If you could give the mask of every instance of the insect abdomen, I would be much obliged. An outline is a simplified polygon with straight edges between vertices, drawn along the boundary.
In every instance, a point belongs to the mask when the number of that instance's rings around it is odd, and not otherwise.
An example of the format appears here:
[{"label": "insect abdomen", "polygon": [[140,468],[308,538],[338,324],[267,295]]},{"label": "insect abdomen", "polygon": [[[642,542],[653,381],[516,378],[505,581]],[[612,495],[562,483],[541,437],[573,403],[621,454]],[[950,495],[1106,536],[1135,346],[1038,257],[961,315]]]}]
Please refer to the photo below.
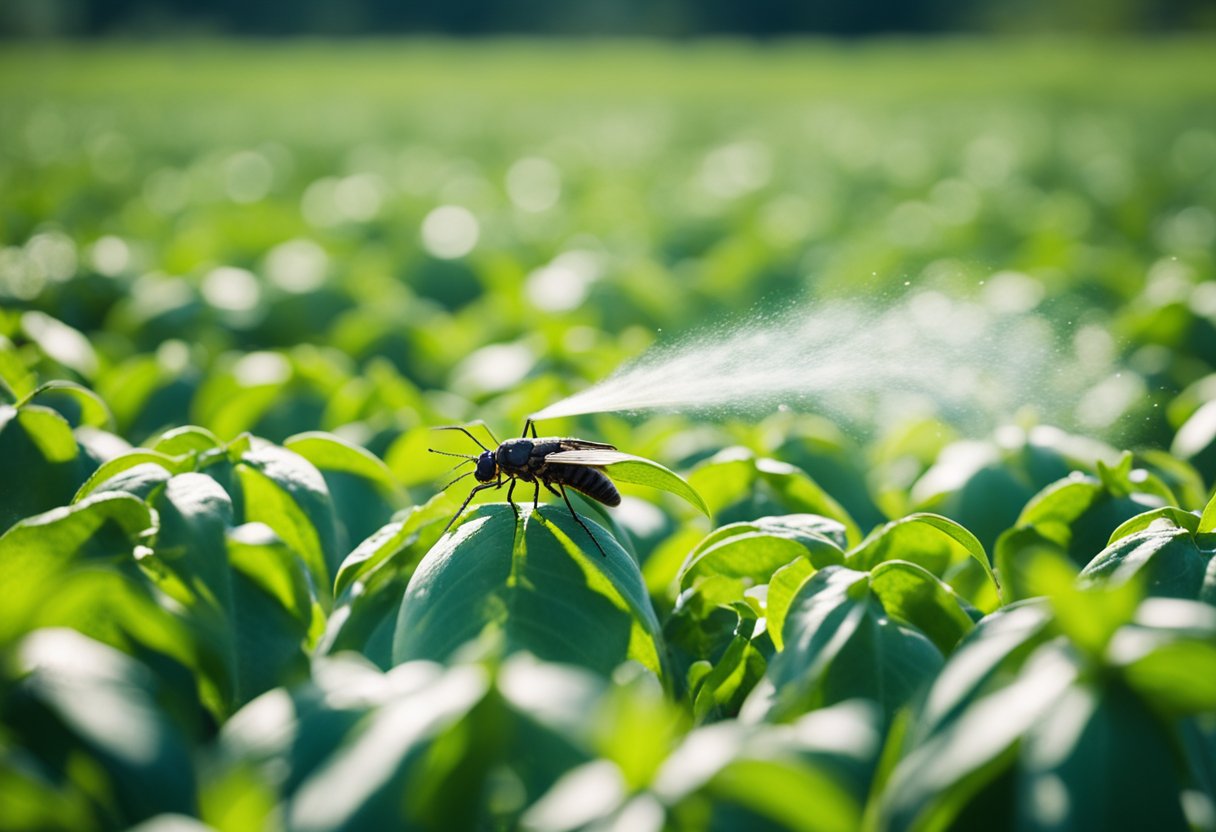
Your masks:
[{"label": "insect abdomen", "polygon": [[607,475],[597,468],[584,466],[555,464],[550,464],[544,472],[545,479],[553,483],[564,484],[610,507],[618,506],[621,501],[621,496],[615,485]]}]

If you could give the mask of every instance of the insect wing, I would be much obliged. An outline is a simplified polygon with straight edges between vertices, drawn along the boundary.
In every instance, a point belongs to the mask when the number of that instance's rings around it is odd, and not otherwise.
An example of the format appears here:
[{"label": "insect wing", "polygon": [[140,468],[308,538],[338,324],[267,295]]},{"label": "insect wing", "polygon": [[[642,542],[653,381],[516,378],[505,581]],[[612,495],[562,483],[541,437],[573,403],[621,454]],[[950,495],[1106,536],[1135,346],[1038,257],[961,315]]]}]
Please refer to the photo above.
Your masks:
[{"label": "insect wing", "polygon": [[543,460],[547,463],[551,463],[590,466],[600,466],[629,461],[637,461],[639,457],[613,449],[605,448],[568,450],[549,454]]},{"label": "insect wing", "polygon": [[575,438],[564,437],[556,440],[560,443],[563,451],[588,450],[594,450],[615,451],[617,447],[610,444],[597,442]]}]

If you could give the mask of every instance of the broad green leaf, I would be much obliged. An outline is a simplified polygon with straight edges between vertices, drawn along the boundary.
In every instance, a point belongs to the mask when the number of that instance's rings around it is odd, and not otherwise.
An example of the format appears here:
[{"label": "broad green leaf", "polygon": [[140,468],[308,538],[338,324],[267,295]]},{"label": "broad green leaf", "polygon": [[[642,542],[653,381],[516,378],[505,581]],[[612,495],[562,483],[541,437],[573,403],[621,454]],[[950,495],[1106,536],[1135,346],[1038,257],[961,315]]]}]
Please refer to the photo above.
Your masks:
[{"label": "broad green leaf", "polygon": [[1087,584],[1102,582],[1116,586],[1133,579],[1143,581],[1147,592],[1155,596],[1197,599],[1204,583],[1204,574],[1211,555],[1200,550],[1190,532],[1166,520],[1158,520],[1147,528],[1119,539],[1096,556],[1080,573],[1080,580]]},{"label": "broad green leaf", "polygon": [[[110,490],[120,490],[146,497],[146,492],[142,489],[134,489],[129,485],[133,481],[164,481],[174,474],[181,472],[181,465],[174,458],[155,451],[137,449],[102,463],[84,483],[73,498],[73,502],[79,502],[94,492]],[[122,474],[131,474],[123,479]]]},{"label": "broad green leaf", "polygon": [[1193,534],[1198,533],[1201,518],[1196,514],[1172,507],[1162,507],[1137,515],[1126,521],[1111,534],[1107,547],[1121,539],[1137,532],[1143,531],[1151,527],[1162,528],[1164,524],[1185,529]]},{"label": "broad green leaf", "polygon": [[871,591],[878,597],[887,613],[899,620],[918,629],[930,639],[944,655],[948,655],[975,624],[964,608],[964,603],[948,586],[919,565],[902,561],[887,561],[872,569],[870,577]]},{"label": "broad green leaf", "polygon": [[[1048,649],[1038,652],[1008,684],[969,703],[955,718],[938,723],[934,730],[914,745],[896,766],[880,799],[878,821],[882,828],[949,828],[967,803],[1008,769],[1011,750],[1027,731],[1053,709],[1076,678],[1078,669],[1072,659],[1059,649]],[[931,701],[954,681],[944,672],[929,692]],[[955,656],[974,657],[961,650]]]},{"label": "broad green leaf", "polygon": [[[1159,494],[1143,493],[1149,486],[1144,480],[1136,482],[1131,479],[1132,456],[1126,453],[1117,467],[1111,468],[1098,461],[1100,478],[1089,477],[1076,473],[1051,485],[1033,497],[1019,516],[1017,524],[1019,528],[1031,527],[1062,546],[1077,565],[1082,566],[1110,542],[1113,532],[1130,520],[1147,511],[1164,508],[1167,498]],[[1169,489],[1161,486],[1170,499]]]},{"label": "broad green leaf", "polygon": [[1033,571],[1036,561],[1042,557],[1052,557],[1058,560],[1068,560],[1068,554],[1064,546],[1041,533],[1037,526],[1008,528],[997,540],[994,556],[996,572],[999,576],[1003,601],[1007,603],[1032,598],[1042,593],[1042,587],[1035,585]]},{"label": "broad green leaf", "polygon": [[232,630],[238,679],[237,700],[243,703],[269,689],[306,677],[308,668],[308,659],[305,649],[312,623],[313,610],[304,563],[268,527],[252,522],[232,529],[227,535],[227,556],[231,566],[233,600],[227,623]]},{"label": "broad green leaf", "polygon": [[340,565],[336,536],[334,509],[324,478],[310,462],[290,451],[260,441],[248,452],[242,455],[236,469],[242,491],[245,522],[263,522],[301,556],[311,571],[323,606],[329,606],[333,579]]},{"label": "broad green leaf", "polygon": [[349,473],[376,483],[390,491],[398,491],[400,487],[385,463],[372,453],[337,436],[319,431],[298,434],[285,440],[282,446],[306,459],[322,471],[335,471]]},{"label": "broad green leaf", "polygon": [[940,730],[950,721],[956,718],[978,699],[990,692],[997,680],[1013,676],[1030,653],[1053,636],[1051,610],[1045,602],[1038,600],[1010,605],[984,618],[954,651],[936,679],[919,711],[914,729],[920,739]]},{"label": "broad green leaf", "polygon": [[319,654],[356,649],[384,670],[392,666],[392,643],[401,600],[409,580],[421,559],[440,537],[443,527],[458,505],[450,494],[439,494],[424,505],[413,508],[402,519],[389,523],[358,545],[344,561],[335,583],[335,605],[316,649]]},{"label": "broad green leaf", "polygon": [[[326,830],[376,828],[411,828],[411,809],[418,812],[424,795],[411,791],[410,785],[421,779],[428,761],[427,752],[446,729],[459,723],[487,692],[487,680],[480,668],[459,667],[448,670],[434,683],[396,697],[371,713],[351,734],[301,781],[285,808],[287,827],[300,830]],[[434,762],[442,765],[442,758],[436,753]],[[402,795],[411,795],[411,800],[403,800]]]},{"label": "broad green leaf", "polygon": [[786,616],[782,636],[784,647],[771,661],[765,677],[749,697],[740,716],[747,720],[787,721],[810,710],[858,696],[876,700],[888,715],[907,703],[934,675],[943,662],[939,651],[923,634],[889,619],[871,592],[867,574],[834,565],[814,574],[798,591]]},{"label": "broad green leaf", "polygon": [[1176,714],[1191,714],[1216,713],[1216,632],[1207,640],[1172,640],[1155,647],[1125,667],[1124,672],[1129,684],[1149,702],[1160,708],[1164,707]]},{"label": "broad green leaf", "polygon": [[53,380],[40,385],[20,401],[17,406],[21,407],[38,399],[53,401],[58,398],[70,400],[79,412],[79,423],[109,429],[113,429],[114,421],[106,403],[93,391],[77,383],[65,380]]},{"label": "broad green leaf", "polygon": [[1195,532],[1201,534],[1216,533],[1216,492],[1214,492],[1203,511],[1199,524]]},{"label": "broad green leaf", "polygon": [[861,808],[879,741],[876,711],[856,701],[814,712],[791,726],[745,725],[733,720],[695,729],[668,758],[654,779],[653,792],[669,809],[668,827],[683,828],[700,822],[714,828],[859,829]]},{"label": "broad green leaf", "polygon": [[754,687],[765,671],[766,662],[747,637],[736,636],[711,671],[701,678],[693,696],[693,714],[698,722],[713,718],[732,717],[736,715],[744,698]]},{"label": "broad green leaf", "polygon": [[204,428],[193,426],[184,426],[164,432],[151,446],[151,450],[170,456],[180,456],[185,454],[205,452],[220,447],[220,442],[216,436]]},{"label": "broad green leaf", "polygon": [[782,512],[820,515],[832,519],[844,525],[847,542],[851,544],[860,539],[860,533],[852,519],[842,507],[804,472],[794,466],[775,460],[756,457],[744,448],[727,448],[693,469],[689,476],[690,483],[701,493],[713,515],[721,521],[750,521],[757,517]]},{"label": "broad green leaf", "polygon": [[699,578],[714,574],[747,579],[756,584],[766,583],[775,570],[799,558],[806,558],[816,569],[843,562],[844,554],[838,543],[819,531],[825,525],[838,528],[843,535],[844,528],[834,521],[812,515],[791,515],[781,518],[761,518],[751,523],[738,523],[716,530],[690,553],[680,575],[680,587],[685,590]]},{"label": "broad green leaf", "polygon": [[0,537],[0,641],[6,641],[19,632],[67,570],[89,562],[133,566],[133,552],[143,536],[154,527],[147,505],[135,497],[116,493],[100,494],[72,506],[60,508],[23,520]]},{"label": "broad green leaf", "polygon": [[[1186,780],[1177,765],[1173,738],[1155,715],[1124,686],[1110,685],[1098,690],[1079,685],[1070,688],[1029,728],[1020,750],[1017,819],[1028,828],[1101,829],[1187,828],[1180,797]],[[1054,801],[1044,795],[1056,795]]]},{"label": "broad green leaf", "polygon": [[[718,772],[704,789],[706,793],[716,799],[740,806],[780,828],[805,832],[847,832],[859,828],[861,817],[861,805],[844,791],[834,777],[811,766],[799,766],[782,759],[742,759],[733,761]],[[813,806],[815,811],[807,811],[807,806]]]},{"label": "broad green leaf", "polygon": [[765,609],[768,631],[777,650],[783,649],[783,639],[784,623],[791,603],[797,591],[816,570],[807,559],[799,558],[775,571],[769,581]]},{"label": "broad green leaf", "polygon": [[[164,812],[195,814],[194,769],[190,746],[160,708],[158,684],[144,666],[124,654],[69,630],[49,629],[30,634],[18,647],[17,658],[23,678],[6,698],[8,726],[26,747],[44,749],[57,766],[56,777],[72,779],[87,790],[99,789],[108,799],[112,820],[123,827]],[[58,752],[45,746],[51,737],[57,738]]]},{"label": "broad green leaf", "polygon": [[593,522],[585,521],[606,554],[602,556],[565,509],[550,507],[532,513],[523,508],[518,519],[509,506],[499,504],[479,507],[429,552],[412,576],[401,605],[393,650],[395,663],[418,659],[449,660],[460,647],[476,639],[487,640],[505,654],[524,649],[545,660],[570,662],[607,674],[623,661],[632,658],[662,677],[660,626],[650,606],[637,564]]},{"label": "broad green leaf", "polygon": [[3,473],[0,477],[0,532],[21,519],[69,503],[73,495],[90,473],[95,464],[79,452],[78,444],[67,421],[55,411],[38,405],[26,405],[19,410],[9,405],[0,405],[0,465]]},{"label": "broad green leaf", "polygon": [[870,570],[886,560],[903,560],[918,564],[945,581],[977,608],[990,613],[999,603],[999,588],[984,548],[968,530],[950,519],[933,514],[918,513],[894,521],[874,531],[860,544],[846,554],[846,564],[853,569]]}]

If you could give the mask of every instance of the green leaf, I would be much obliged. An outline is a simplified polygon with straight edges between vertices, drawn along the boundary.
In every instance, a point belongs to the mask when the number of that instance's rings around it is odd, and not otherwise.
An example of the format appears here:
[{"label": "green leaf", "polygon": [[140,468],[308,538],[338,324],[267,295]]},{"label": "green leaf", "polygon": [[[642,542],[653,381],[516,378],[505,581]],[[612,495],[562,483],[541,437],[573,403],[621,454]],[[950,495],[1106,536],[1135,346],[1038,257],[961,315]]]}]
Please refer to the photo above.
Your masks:
[{"label": "green leaf", "polygon": [[410,810],[418,811],[425,796],[420,786],[428,764],[441,766],[446,762],[442,753],[426,754],[447,729],[459,724],[488,691],[484,672],[475,667],[458,667],[449,670],[433,682],[395,696],[363,720],[345,739],[342,745],[326,756],[299,782],[285,811],[287,829],[321,829],[412,828]]},{"label": "green leaf", "polygon": [[19,410],[9,405],[0,405],[0,452],[4,473],[0,478],[0,532],[21,519],[68,503],[95,464],[79,453],[79,447],[68,422],[54,410],[36,405],[26,405]]},{"label": "green leaf", "polygon": [[661,632],[635,561],[593,522],[586,519],[606,557],[586,540],[587,534],[565,509],[546,507],[540,511],[521,510],[518,521],[510,506],[496,504],[479,507],[430,551],[413,574],[402,602],[392,651],[395,663],[417,659],[448,660],[464,645],[479,638],[504,654],[524,649],[544,660],[574,663],[606,675],[627,658],[635,660],[663,677]]},{"label": "green leaf", "polygon": [[193,426],[184,426],[164,432],[151,446],[151,450],[174,457],[194,453],[200,453],[218,448],[221,443],[215,435],[204,428]]},{"label": "green leaf", "polygon": [[[594,462],[595,466],[602,468],[610,477],[616,481],[646,486],[668,492],[680,497],[707,516],[710,512],[703,499],[691,485],[678,475],[655,461],[632,455],[614,451],[611,455],[619,461],[604,463]],[[560,461],[578,463],[584,454],[588,460],[597,460],[602,452],[594,451],[567,451],[560,454]]]},{"label": "green leaf", "polygon": [[31,634],[19,645],[17,659],[22,676],[17,688],[6,695],[7,730],[13,732],[22,746],[45,749],[49,737],[55,737],[60,749],[52,757],[56,778],[72,779],[78,787],[106,795],[110,820],[123,827],[164,812],[195,814],[194,767],[189,744],[162,711],[158,701],[162,693],[156,681],[144,666],[119,652],[70,630],[48,629]]},{"label": "green leaf", "polygon": [[976,537],[961,525],[945,517],[928,513],[918,513],[894,521],[874,531],[860,544],[846,554],[846,564],[852,569],[869,570],[888,560],[902,560],[916,563],[948,583],[980,610],[991,611],[999,604],[999,588],[986,553]]},{"label": "green leaf", "polygon": [[[1060,649],[1047,649],[1036,654],[1006,685],[971,702],[952,719],[939,722],[932,731],[914,745],[896,767],[880,800],[878,823],[881,828],[949,828],[966,805],[1005,772],[1010,764],[1011,750],[1031,727],[1050,713],[1077,676],[1077,665]],[[944,691],[954,680],[944,672],[930,691],[929,700],[950,695]],[[977,816],[990,815],[996,807],[982,806]],[[973,657],[960,650],[955,656]]]},{"label": "green leaf", "polygon": [[262,524],[250,523],[229,530],[227,538],[227,556],[231,567],[232,603],[227,623],[232,633],[237,674],[236,700],[242,703],[270,689],[307,676],[308,658],[304,648],[312,625],[313,607],[304,565],[295,553]]},{"label": "green leaf", "polygon": [[716,530],[691,552],[679,576],[680,587],[685,590],[699,578],[714,574],[750,580],[754,584],[767,583],[773,572],[799,558],[806,558],[816,569],[843,562],[844,553],[836,541],[819,532],[825,529],[839,529],[843,538],[844,527],[834,521],[812,515],[790,515],[780,518],[762,518],[751,523],[737,523]]},{"label": "green leaf", "polygon": [[1216,533],[1216,493],[1215,491],[1204,509],[1198,526],[1195,530],[1196,533],[1201,534]]},{"label": "green leaf", "polygon": [[697,721],[704,721],[708,718],[732,717],[736,715],[745,695],[752,690],[765,671],[766,661],[746,637],[736,635],[721,658],[700,681],[693,698],[693,714]]},{"label": "green leaf", "polygon": [[40,385],[20,401],[16,406],[21,407],[38,399],[55,401],[58,397],[72,401],[79,412],[79,423],[113,430],[114,419],[104,401],[93,391],[77,383],[65,380],[52,380]]},{"label": "green leaf", "polygon": [[344,561],[335,582],[336,600],[325,631],[316,648],[319,655],[344,650],[357,650],[384,670],[392,666],[392,644],[399,608],[408,582],[421,559],[434,545],[443,531],[443,526],[456,508],[448,494],[439,494],[423,506],[412,508],[404,518],[387,524],[357,546]]},{"label": "green leaf", "polygon": [[1158,529],[1170,526],[1185,529],[1193,534],[1198,533],[1201,519],[1198,515],[1173,507],[1162,507],[1136,515],[1117,527],[1110,537],[1107,546],[1133,534],[1153,527]]},{"label": "green leaf", "polygon": [[73,506],[60,508],[23,520],[0,537],[0,642],[10,639],[21,630],[68,570],[87,562],[110,564],[134,563],[133,549],[154,524],[147,506],[138,498],[118,493],[97,495]]},{"label": "green leaf", "polygon": [[1124,674],[1128,681],[1147,701],[1178,715],[1212,713],[1216,712],[1216,633],[1208,640],[1175,640],[1161,644],[1133,661],[1124,668]]},{"label": "green leaf", "polygon": [[831,518],[844,526],[847,542],[852,544],[861,538],[855,523],[842,506],[814,482],[806,473],[795,467],[776,460],[757,458],[745,448],[727,448],[693,469],[689,476],[690,483],[701,493],[713,515],[721,519],[728,513],[730,520],[751,520],[756,517],[782,512],[812,514]]},{"label": "green leaf", "polygon": [[1148,593],[1157,596],[1195,599],[1199,597],[1209,557],[1198,548],[1192,535],[1187,529],[1177,527],[1167,520],[1159,520],[1147,528],[1121,538],[1097,555],[1080,573],[1080,580],[1085,584],[1104,582],[1109,585],[1119,585],[1134,579],[1143,582]]},{"label": "green leaf", "polygon": [[917,564],[901,561],[887,561],[872,569],[870,577],[871,591],[878,597],[887,613],[902,622],[918,629],[932,640],[943,655],[948,655],[965,635],[972,630],[974,624],[964,607],[964,603],[950,587]]},{"label": "green leaf", "polygon": [[923,635],[888,618],[869,590],[868,575],[838,566],[830,566],[816,573],[799,589],[786,616],[782,637],[784,649],[774,656],[763,679],[746,701],[740,716],[747,720],[787,721],[807,711],[855,697],[872,698],[889,715],[909,701],[934,675],[943,662],[939,650]]},{"label": "green leaf", "polygon": [[816,570],[807,559],[799,558],[775,571],[769,581],[766,601],[765,614],[767,621],[767,629],[777,650],[783,649],[783,632],[784,624],[789,608],[797,591]]},{"label": "green leaf", "polygon": [[[1136,696],[1122,686],[1112,685],[1096,690],[1080,685],[1068,689],[1028,730],[1020,755],[1017,813],[1030,828],[1107,829],[1187,828],[1180,797],[1186,782],[1176,768],[1174,738]],[[1042,798],[1045,793],[1058,796],[1056,802]]]},{"label": "green leaf", "polygon": [[365,449],[331,434],[317,431],[297,434],[285,440],[282,446],[306,459],[322,471],[338,471],[358,476],[376,483],[390,491],[397,492],[400,487],[387,465],[376,456]]},{"label": "green leaf", "polygon": [[[119,490],[145,497],[152,483],[167,481],[172,475],[181,472],[181,466],[176,459],[155,451],[137,449],[102,463],[76,492],[72,502],[79,502],[93,493],[111,490]],[[135,483],[145,483],[148,485],[135,485]]]},{"label": "green leaf", "polygon": [[78,330],[42,312],[34,310],[23,313],[21,320],[21,326],[25,333],[49,358],[88,379],[94,378],[98,371],[98,358],[87,337]]},{"label": "green leaf", "polygon": [[243,495],[244,518],[246,522],[261,522],[273,529],[278,536],[301,556],[311,571],[322,605],[328,607],[332,597],[331,590],[333,579],[340,565],[333,505],[324,478],[312,464],[293,452],[259,441],[250,451],[242,455],[236,469]]},{"label": "green leaf", "polygon": [[[848,832],[860,828],[861,808],[858,802],[843,790],[835,778],[813,766],[799,766],[782,759],[739,759],[725,766],[713,777],[705,789],[706,793],[717,799],[744,807],[779,828],[807,832]],[[807,811],[807,806],[814,806],[814,811]]]}]

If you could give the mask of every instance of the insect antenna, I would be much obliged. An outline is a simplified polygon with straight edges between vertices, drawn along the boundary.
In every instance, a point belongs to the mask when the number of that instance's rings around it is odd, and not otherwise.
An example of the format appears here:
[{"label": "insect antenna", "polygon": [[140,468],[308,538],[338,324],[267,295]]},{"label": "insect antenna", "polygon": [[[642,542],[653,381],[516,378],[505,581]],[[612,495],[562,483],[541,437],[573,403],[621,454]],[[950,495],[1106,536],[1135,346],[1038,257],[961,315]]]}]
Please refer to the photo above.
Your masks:
[{"label": "insect antenna", "polygon": [[446,491],[450,487],[461,480],[475,473],[474,471],[470,471],[458,476],[449,482],[440,489],[442,491]]},{"label": "insect antenna", "polygon": [[473,455],[462,454],[429,448],[427,450],[432,453],[465,459],[467,461],[473,461],[477,458]]},{"label": "insect antenna", "polygon": [[455,430],[463,433],[475,442],[478,446],[487,451],[491,450],[479,440],[466,428],[462,426],[439,426],[431,429],[435,430]]}]

